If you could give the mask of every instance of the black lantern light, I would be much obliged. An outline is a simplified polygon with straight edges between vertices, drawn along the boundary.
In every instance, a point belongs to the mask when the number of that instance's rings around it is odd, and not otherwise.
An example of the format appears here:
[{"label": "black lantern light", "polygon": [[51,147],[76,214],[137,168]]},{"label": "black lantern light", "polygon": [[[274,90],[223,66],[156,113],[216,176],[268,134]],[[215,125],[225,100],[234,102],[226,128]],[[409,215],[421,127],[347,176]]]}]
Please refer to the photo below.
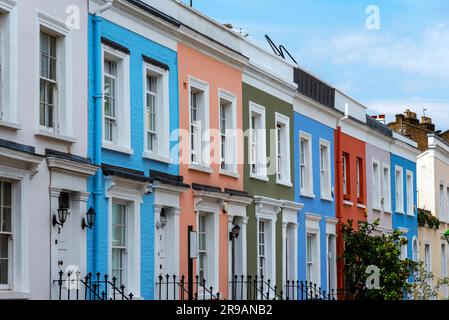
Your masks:
[{"label": "black lantern light", "polygon": [[69,204],[69,194],[65,192],[61,192],[61,193],[59,197],[59,207],[57,210],[57,217],[55,213],[53,216],[53,221],[52,219],[53,226],[59,225],[62,227],[67,219]]},{"label": "black lantern light", "polygon": [[240,232],[241,229],[239,225],[238,224],[233,227],[231,232],[230,233],[230,241],[235,240],[233,239],[238,239]]},{"label": "black lantern light", "polygon": [[[90,208],[86,214],[86,220],[84,217],[82,220],[82,228],[85,229],[86,227],[92,230],[94,224],[96,212],[95,211],[91,206]],[[87,218],[87,223],[86,221]]]}]

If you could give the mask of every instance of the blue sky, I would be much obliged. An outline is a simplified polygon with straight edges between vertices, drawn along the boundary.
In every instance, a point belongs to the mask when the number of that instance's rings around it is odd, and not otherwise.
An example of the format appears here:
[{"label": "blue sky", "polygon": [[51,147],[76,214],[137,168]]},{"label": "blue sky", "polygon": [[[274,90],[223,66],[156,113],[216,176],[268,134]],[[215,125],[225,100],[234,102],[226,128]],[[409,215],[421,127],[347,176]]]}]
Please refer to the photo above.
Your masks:
[{"label": "blue sky", "polygon": [[[443,0],[282,0],[193,0],[195,8],[222,23],[230,23],[236,28],[243,28],[249,35],[249,39],[269,49],[264,39],[264,34],[269,34],[276,44],[284,44],[303,68],[310,71],[369,107],[371,113],[386,113],[390,118],[410,106],[420,116],[424,107],[428,108],[426,114],[432,116],[439,129],[449,129],[449,0]],[[364,24],[369,15],[364,12],[368,5],[377,5],[380,11],[380,30],[368,30]]]}]

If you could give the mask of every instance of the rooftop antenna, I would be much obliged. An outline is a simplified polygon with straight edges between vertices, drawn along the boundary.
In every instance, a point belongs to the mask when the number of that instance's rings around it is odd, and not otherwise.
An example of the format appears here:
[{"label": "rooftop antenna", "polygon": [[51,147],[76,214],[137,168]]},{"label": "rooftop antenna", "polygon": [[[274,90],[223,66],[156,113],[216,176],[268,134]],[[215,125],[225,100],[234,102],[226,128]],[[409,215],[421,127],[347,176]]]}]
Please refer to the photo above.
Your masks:
[{"label": "rooftop antenna", "polygon": [[426,117],[426,113],[427,109],[426,107],[423,107],[423,112],[422,110],[423,114],[423,117]]},{"label": "rooftop antenna", "polygon": [[286,59],[285,54],[287,54],[293,62],[297,65],[299,64],[297,62],[290,53],[285,47],[284,45],[279,45],[279,47],[277,46],[276,45],[268,35],[265,35],[265,38],[269,44],[275,55],[276,55],[283,58],[285,61]]}]

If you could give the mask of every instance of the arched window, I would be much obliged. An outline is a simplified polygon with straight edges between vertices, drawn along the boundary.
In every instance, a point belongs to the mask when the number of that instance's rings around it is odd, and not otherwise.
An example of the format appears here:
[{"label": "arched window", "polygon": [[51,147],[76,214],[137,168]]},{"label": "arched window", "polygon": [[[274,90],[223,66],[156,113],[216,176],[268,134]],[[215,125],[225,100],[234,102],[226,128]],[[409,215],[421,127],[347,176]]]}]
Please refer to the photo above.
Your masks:
[{"label": "arched window", "polygon": [[413,261],[418,261],[419,258],[418,243],[415,235],[413,238],[412,244],[413,256]]}]

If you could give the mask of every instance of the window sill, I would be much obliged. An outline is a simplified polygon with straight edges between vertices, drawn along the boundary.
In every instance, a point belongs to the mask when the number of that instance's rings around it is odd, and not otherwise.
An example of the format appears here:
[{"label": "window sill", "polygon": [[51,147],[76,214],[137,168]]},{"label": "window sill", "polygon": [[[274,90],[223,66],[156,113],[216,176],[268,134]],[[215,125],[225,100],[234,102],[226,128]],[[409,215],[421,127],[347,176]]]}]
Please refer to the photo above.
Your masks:
[{"label": "window sill", "polygon": [[77,139],[73,137],[63,135],[56,133],[43,129],[38,129],[36,133],[35,134],[36,136],[48,138],[68,143],[76,143],[77,141]]},{"label": "window sill", "polygon": [[113,151],[130,155],[133,155],[134,153],[134,152],[131,148],[119,146],[117,145],[105,142],[103,142],[102,148],[105,149]]},{"label": "window sill", "polygon": [[405,212],[401,211],[396,211],[397,214],[400,214],[405,215]]},{"label": "window sill", "polygon": [[191,170],[197,171],[210,174],[213,173],[213,170],[209,167],[204,166],[196,164],[189,164],[188,169]]},{"label": "window sill", "polygon": [[229,171],[221,169],[220,168],[219,174],[222,175],[227,176],[238,179],[240,178],[240,175],[236,172]]},{"label": "window sill", "polygon": [[343,200],[343,204],[348,206],[352,206],[355,204],[352,202],[347,200]]},{"label": "window sill", "polygon": [[321,195],[320,200],[325,201],[332,202],[335,200],[331,197],[327,196],[322,196]]},{"label": "window sill", "polygon": [[32,298],[32,295],[29,293],[13,291],[6,290],[4,291],[0,290],[0,300],[28,300]]},{"label": "window sill", "polygon": [[153,160],[156,161],[168,164],[172,164],[172,162],[170,158],[165,156],[154,154],[151,153],[146,151],[146,152],[143,153],[142,157],[145,159]]},{"label": "window sill", "polygon": [[266,176],[258,175],[254,174],[250,174],[249,178],[259,180],[267,182],[269,181],[269,178]]},{"label": "window sill", "polygon": [[384,208],[384,213],[392,214],[392,213],[391,209],[387,209],[386,211]]},{"label": "window sill", "polygon": [[373,208],[372,209],[376,211],[381,212],[382,210],[383,209],[379,206],[373,206]]},{"label": "window sill", "polygon": [[286,181],[276,180],[276,184],[288,187],[292,187],[294,185],[290,182],[292,181]]},{"label": "window sill", "polygon": [[414,217],[416,215],[413,213],[407,213],[408,216]]},{"label": "window sill", "polygon": [[300,193],[300,196],[303,197],[313,199],[315,198],[315,195],[314,194],[304,193]]},{"label": "window sill", "polygon": [[366,205],[359,203],[357,203],[357,208],[366,209],[367,208]]},{"label": "window sill", "polygon": [[3,127],[7,129],[16,130],[21,130],[22,128],[22,126],[16,123],[11,122],[3,120],[0,120],[0,127]]}]

